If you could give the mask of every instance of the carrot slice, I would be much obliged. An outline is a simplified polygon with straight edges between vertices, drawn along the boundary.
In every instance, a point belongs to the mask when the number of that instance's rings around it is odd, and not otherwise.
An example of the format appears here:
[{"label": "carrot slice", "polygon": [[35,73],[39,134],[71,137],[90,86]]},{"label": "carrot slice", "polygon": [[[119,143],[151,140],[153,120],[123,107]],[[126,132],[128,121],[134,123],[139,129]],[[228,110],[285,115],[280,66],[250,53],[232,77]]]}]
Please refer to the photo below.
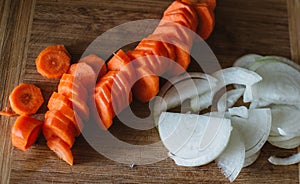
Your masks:
[{"label": "carrot slice", "polygon": [[94,97],[95,102],[97,110],[98,114],[97,112],[96,118],[99,117],[100,117],[99,125],[105,129],[109,129],[113,122],[113,118],[115,115],[112,108],[112,104],[106,101],[105,98],[104,98],[99,95],[95,94]]},{"label": "carrot slice", "polygon": [[67,98],[64,95],[54,92],[49,99],[47,107],[48,107],[50,111],[54,111],[55,110],[59,111],[65,115],[68,119],[72,121],[77,131],[76,135],[80,134],[83,128],[83,122],[79,115],[74,111],[72,110],[73,106],[73,103]]},{"label": "carrot slice", "polygon": [[11,108],[6,107],[1,111],[0,112],[0,116],[9,116],[7,117],[17,116],[18,114],[14,112]]},{"label": "carrot slice", "polygon": [[70,66],[70,59],[69,55],[65,52],[60,50],[46,50],[48,51],[41,52],[38,57],[37,56],[36,63],[37,71],[43,76],[49,78],[60,78],[63,74],[67,72]]},{"label": "carrot slice", "polygon": [[107,73],[107,67],[105,61],[96,55],[95,54],[91,54],[89,55],[84,57],[79,60],[78,62],[81,63],[81,62],[86,63],[92,67],[94,71],[98,76],[98,80],[99,79]]},{"label": "carrot slice", "polygon": [[134,95],[139,101],[144,102],[148,102],[158,93],[159,89],[159,77],[155,75],[146,67],[138,67],[140,68],[136,68],[137,77],[140,79],[134,84],[133,89],[133,93]]},{"label": "carrot slice", "polygon": [[204,40],[208,38],[211,34],[213,31],[215,23],[214,16],[214,15],[213,11],[209,8],[207,4],[197,4],[196,3],[195,8],[199,16],[199,23],[197,31],[198,35],[202,37]]},{"label": "carrot slice", "polygon": [[22,115],[17,118],[12,128],[11,134],[12,138],[12,145],[24,151],[28,150],[29,149],[31,145],[33,145],[40,133],[42,128],[43,123],[44,122],[37,119],[30,117],[31,116]]},{"label": "carrot slice", "polygon": [[203,3],[207,4],[210,9],[213,10],[215,9],[216,5],[216,0],[181,0],[182,3],[184,3],[194,6],[195,4],[199,4]]},{"label": "carrot slice", "polygon": [[96,74],[91,66],[83,62],[78,63],[72,64],[68,72],[66,73],[73,75],[75,78],[75,84],[76,82],[76,81],[80,81],[86,88],[88,92],[92,92],[94,87],[96,83],[97,78]]},{"label": "carrot slice", "polygon": [[35,114],[44,102],[44,99],[41,92],[40,88],[39,88],[32,84],[27,84],[21,83],[21,84],[14,88],[9,97],[10,104],[13,111],[20,115],[26,115]]},{"label": "carrot slice", "polygon": [[182,18],[178,20],[174,19],[175,17],[174,15],[173,19],[167,19],[167,20],[172,21],[179,23],[180,23],[180,20],[184,23],[192,30],[195,31],[197,27],[198,23],[198,15],[194,8],[183,8],[183,7],[181,8],[172,10],[165,13],[165,16],[177,14],[182,15],[181,17]]},{"label": "carrot slice", "polygon": [[117,71],[121,70],[121,68],[128,64],[131,60],[130,59],[125,52],[121,49],[115,54],[114,55],[110,60],[109,60],[107,64],[108,68],[108,70],[113,71]]},{"label": "carrot slice", "polygon": [[75,137],[76,133],[75,127],[71,123],[65,122],[62,121],[52,114],[48,114],[45,118],[45,122],[43,128],[43,133],[46,139],[47,140],[54,136],[60,137],[60,138],[66,142],[70,149],[72,147],[75,141]]},{"label": "carrot slice", "polygon": [[180,24],[181,25],[191,29],[194,27],[196,27],[195,25],[193,26],[191,22],[190,22],[186,16],[188,15],[186,15],[181,13],[177,13],[169,12],[170,13],[166,14],[162,17],[162,20],[169,21]]},{"label": "carrot slice", "polygon": [[71,57],[69,53],[65,47],[64,45],[60,44],[56,45],[52,45],[48,46],[41,51],[40,54],[42,55],[47,52],[50,51],[54,51],[52,50],[58,51],[62,51],[66,53],[69,57]]},{"label": "carrot slice", "polygon": [[47,144],[50,149],[55,152],[58,157],[68,163],[69,165],[73,165],[73,156],[71,150],[68,146],[63,140],[58,137],[51,137],[51,138],[47,140]]}]

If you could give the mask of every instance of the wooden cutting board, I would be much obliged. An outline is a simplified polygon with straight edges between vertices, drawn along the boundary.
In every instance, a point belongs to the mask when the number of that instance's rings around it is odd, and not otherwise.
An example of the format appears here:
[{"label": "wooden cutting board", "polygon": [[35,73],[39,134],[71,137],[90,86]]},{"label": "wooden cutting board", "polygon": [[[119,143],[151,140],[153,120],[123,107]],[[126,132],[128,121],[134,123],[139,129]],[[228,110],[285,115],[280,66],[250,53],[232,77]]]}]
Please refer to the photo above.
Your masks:
[{"label": "wooden cutting board", "polygon": [[[64,44],[70,52],[74,61],[79,59],[87,46],[98,36],[109,29],[129,21],[145,19],[159,19],[172,0],[146,0],[142,1],[132,0],[123,1],[119,0],[42,0],[10,1],[0,1],[1,22],[0,41],[0,77],[1,81],[0,90],[0,109],[8,106],[8,96],[12,89],[21,82],[37,84],[42,90],[43,94],[47,100],[52,92],[56,90],[58,81],[45,79],[36,72],[34,61],[39,52],[45,47],[52,44]],[[78,138],[73,149],[75,165],[71,167],[59,159],[47,148],[44,138],[39,138],[36,144],[26,153],[11,147],[10,130],[15,118],[0,117],[0,167],[1,183],[158,183],[228,183],[214,163],[200,167],[188,168],[176,166],[171,159],[166,159],[157,163],[146,165],[139,165],[132,168],[128,165],[115,162],[108,159],[92,149],[82,136]],[[279,55],[294,59],[295,62],[300,62],[300,42],[298,38],[300,34],[299,0],[253,0],[249,1],[233,0],[219,0],[215,11],[216,19],[215,30],[207,42],[217,57],[223,68],[231,66],[235,59],[244,54],[255,53],[266,55]],[[258,160],[251,166],[243,169],[235,183],[299,183],[299,169],[297,165],[287,166],[274,166],[267,162],[267,158],[272,155],[286,156],[294,153],[298,150],[281,150],[266,143]],[[132,130],[116,120],[110,131],[120,139],[135,144],[147,144],[158,140],[158,135],[155,129],[141,132]],[[147,105],[135,103],[133,110],[139,115],[146,115]],[[38,113],[43,114],[46,110],[45,104]]]}]

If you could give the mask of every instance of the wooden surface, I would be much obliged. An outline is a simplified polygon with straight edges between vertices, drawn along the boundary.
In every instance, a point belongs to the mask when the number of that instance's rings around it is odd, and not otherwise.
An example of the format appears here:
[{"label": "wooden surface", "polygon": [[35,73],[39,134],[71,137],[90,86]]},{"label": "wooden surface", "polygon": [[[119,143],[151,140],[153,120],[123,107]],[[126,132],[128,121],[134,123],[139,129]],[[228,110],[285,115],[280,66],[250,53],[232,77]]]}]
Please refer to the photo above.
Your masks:
[{"label": "wooden surface", "polygon": [[[8,95],[15,86],[21,82],[32,83],[42,88],[43,94],[47,100],[52,91],[56,90],[57,81],[44,79],[35,70],[34,60],[40,50],[49,45],[58,43],[66,45],[71,54],[74,62],[80,58],[86,47],[98,36],[107,30],[128,21],[153,18],[158,19],[171,1],[149,0],[142,1],[132,0],[125,1],[117,0],[90,1],[78,0],[74,1],[68,0],[38,0],[16,1],[0,1],[0,77],[1,81],[0,90],[0,108],[6,107],[8,103]],[[1,183],[228,183],[214,163],[201,167],[190,168],[178,167],[170,158],[154,164],[142,165],[131,168],[127,165],[109,160],[92,149],[82,137],[78,138],[73,149],[75,164],[72,168],[56,157],[45,145],[45,140],[41,137],[29,151],[25,153],[11,147],[10,130],[15,118],[0,117],[0,167]],[[254,53],[265,55],[279,55],[292,58],[299,63],[300,53],[300,33],[299,0],[254,0],[250,1],[232,0],[219,0],[216,10],[216,24],[214,32],[207,42],[211,47],[224,68],[231,66],[234,60],[243,54]],[[287,156],[298,150],[281,150],[266,143],[258,161],[248,168],[244,168],[235,183],[299,183],[299,169],[297,165],[287,166],[274,166],[268,163],[267,158],[271,155]],[[137,132],[123,125],[117,120],[110,131],[118,138],[136,144],[145,144],[159,140],[155,129],[141,132]],[[136,102],[134,106],[137,114],[144,115],[146,107]],[[44,113],[46,109],[45,105],[40,109],[39,114]]]}]

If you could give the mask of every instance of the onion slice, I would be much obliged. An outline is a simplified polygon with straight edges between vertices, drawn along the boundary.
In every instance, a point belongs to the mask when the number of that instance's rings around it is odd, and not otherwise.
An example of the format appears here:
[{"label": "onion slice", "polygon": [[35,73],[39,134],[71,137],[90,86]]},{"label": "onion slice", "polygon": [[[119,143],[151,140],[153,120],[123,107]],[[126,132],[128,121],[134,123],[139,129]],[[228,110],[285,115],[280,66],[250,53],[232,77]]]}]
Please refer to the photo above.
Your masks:
[{"label": "onion slice", "polygon": [[235,129],[234,128],[231,134],[230,140],[225,150],[216,160],[216,162],[219,168],[221,168],[222,173],[224,174],[226,178],[228,178],[230,182],[233,182],[236,178],[240,172],[243,167],[245,158],[245,145],[239,134],[239,132]]},{"label": "onion slice", "polygon": [[233,65],[235,67],[239,67],[246,68],[248,69],[251,64],[252,66],[253,61],[254,63],[255,61],[260,59],[264,57],[263,56],[255,54],[248,54],[246,55],[245,55],[237,59]]},{"label": "onion slice", "polygon": [[298,154],[295,154],[291,156],[285,158],[281,158],[274,156],[269,157],[268,161],[273,164],[276,165],[289,165],[296,164],[300,162],[300,153],[296,153]]},{"label": "onion slice", "polygon": [[271,129],[271,113],[270,109],[266,108],[264,109],[249,109],[248,114],[249,114],[247,119],[235,116],[228,117],[231,119],[231,120],[233,127],[238,129],[241,135],[243,136],[245,144],[246,150],[246,157],[252,155],[260,150],[267,140],[268,137]]},{"label": "onion slice", "polygon": [[296,136],[298,137],[294,137],[290,139],[282,141],[267,141],[274,146],[285,149],[292,149],[296,148],[300,146],[300,136]]},{"label": "onion slice", "polygon": [[253,164],[258,158],[261,152],[260,149],[259,151],[245,158],[244,164],[243,167],[247,167]]},{"label": "onion slice", "polygon": [[207,164],[216,159],[224,150],[229,140],[232,128],[231,124],[229,119],[212,117],[202,115],[188,114],[173,113],[167,112],[163,112],[159,119],[158,128],[160,136],[162,142],[169,151],[169,156],[174,160],[177,165],[186,166],[198,166]]},{"label": "onion slice", "polygon": [[228,91],[222,95],[220,99],[218,100],[217,105],[217,110],[221,112],[223,112],[227,111],[227,109],[232,107],[244,93],[245,89],[246,88],[238,88],[240,89],[235,89]]}]

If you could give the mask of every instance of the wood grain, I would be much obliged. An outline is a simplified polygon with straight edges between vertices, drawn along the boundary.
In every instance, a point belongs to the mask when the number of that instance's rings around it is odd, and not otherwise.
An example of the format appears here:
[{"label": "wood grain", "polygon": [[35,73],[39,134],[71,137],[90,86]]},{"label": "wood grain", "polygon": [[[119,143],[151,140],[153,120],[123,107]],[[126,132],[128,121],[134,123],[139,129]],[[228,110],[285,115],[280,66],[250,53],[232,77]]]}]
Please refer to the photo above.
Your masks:
[{"label": "wood grain", "polygon": [[[56,88],[58,81],[45,79],[36,72],[35,65],[35,59],[39,52],[45,47],[52,44],[65,44],[72,56],[72,62],[76,62],[89,44],[100,35],[109,29],[129,21],[145,19],[158,19],[172,0],[147,0],[143,1],[133,0],[124,1],[118,0],[89,1],[81,0],[33,0],[29,1],[5,1],[0,3],[1,17],[0,47],[1,51],[0,74],[2,81],[0,88],[1,107],[7,106],[7,98],[11,90],[21,81],[35,84],[41,88],[46,100]],[[5,133],[0,139],[0,166],[1,183],[140,183],[228,183],[214,163],[201,167],[188,168],[176,166],[170,158],[154,164],[142,165],[131,168],[127,165],[118,163],[110,160],[101,155],[92,148],[81,135],[72,149],[76,163],[72,168],[57,158],[55,154],[48,149],[44,140],[41,136],[37,142],[29,151],[25,153],[11,147],[9,131],[14,119],[1,118],[0,130]],[[297,11],[287,11],[288,5],[286,0],[243,1],[237,0],[223,0],[218,2],[216,10],[216,26],[214,32],[207,42],[216,55],[223,68],[231,66],[236,58],[246,53],[257,53],[265,55],[282,55],[290,58],[295,51],[291,55],[292,44],[289,40],[296,37],[290,27],[291,17]],[[235,183],[299,183],[298,167],[296,165],[279,167],[268,163],[267,158],[271,155],[287,156],[296,152],[296,150],[282,150],[266,144],[263,149],[259,159],[255,164],[242,170],[242,171]],[[135,131],[115,119],[114,124],[110,131],[115,137],[132,144],[148,144],[159,140],[156,129],[144,131]],[[131,108],[140,116],[146,116],[148,112],[146,105],[134,102]],[[40,116],[46,111],[46,103],[39,111]],[[192,65],[189,70],[195,70],[196,66]]]}]

